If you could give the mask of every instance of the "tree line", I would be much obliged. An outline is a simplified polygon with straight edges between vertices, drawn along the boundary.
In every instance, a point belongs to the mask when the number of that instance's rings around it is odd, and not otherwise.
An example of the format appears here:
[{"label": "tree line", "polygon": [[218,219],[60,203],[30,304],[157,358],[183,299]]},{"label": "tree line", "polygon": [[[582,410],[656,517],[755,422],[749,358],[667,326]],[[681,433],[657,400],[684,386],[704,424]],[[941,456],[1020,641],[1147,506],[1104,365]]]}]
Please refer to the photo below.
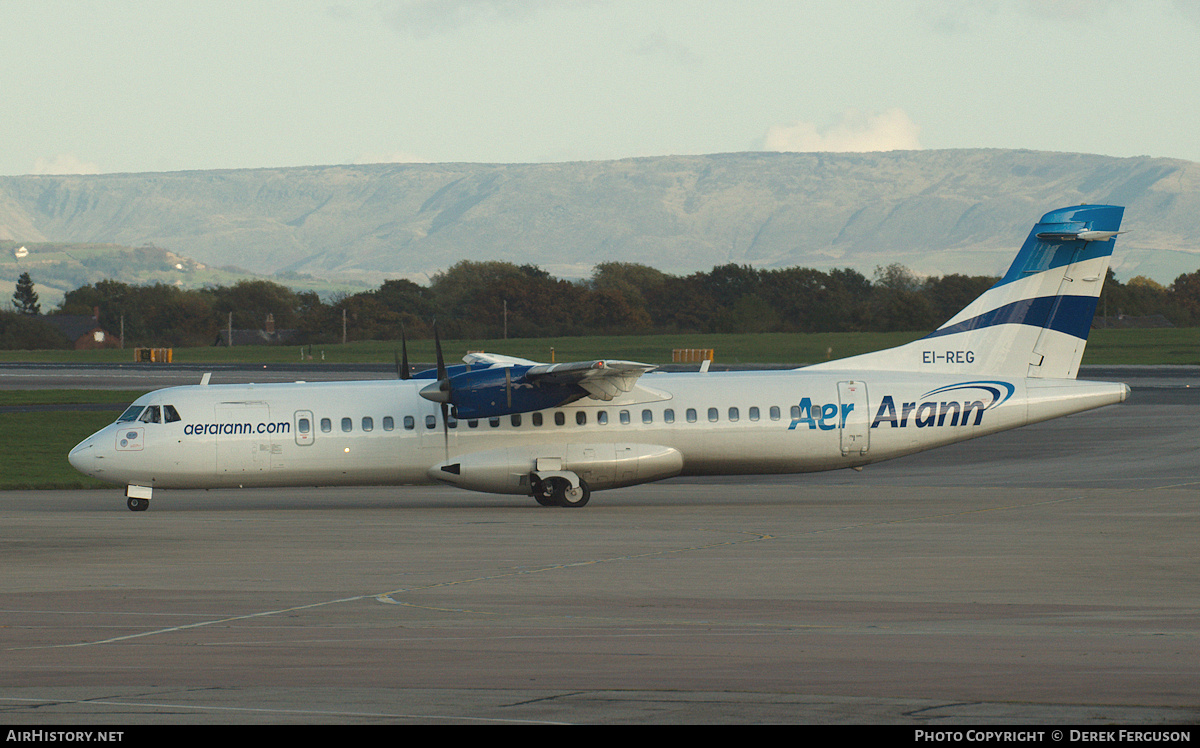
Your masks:
[{"label": "tree line", "polygon": [[[614,262],[599,263],[589,279],[578,281],[559,279],[537,266],[494,261],[463,261],[434,276],[427,287],[407,280],[387,280],[377,289],[322,300],[315,291],[300,292],[267,280],[248,280],[225,286],[189,290],[165,284],[131,285],[108,279],[68,291],[56,314],[91,315],[98,307],[100,325],[115,334],[123,321],[126,346],[198,346],[215,344],[231,319],[235,329],[262,329],[269,313],[277,329],[297,330],[296,344],[341,342],[344,317],[346,340],[390,340],[432,337],[434,319],[443,338],[555,337],[600,334],[895,331],[934,330],[997,281],[997,277],[953,275],[920,278],[899,263],[877,268],[872,279],[853,269],[816,270],[808,268],[760,269],[732,263],[684,276],[671,275],[643,264]],[[1200,325],[1200,270],[1179,276],[1169,287],[1140,276],[1122,284],[1109,273],[1096,314],[1161,315],[1177,326]],[[37,314],[28,314],[31,284],[14,293],[13,306],[26,312],[6,311],[0,318],[0,348],[65,347],[66,341],[40,328]]]}]

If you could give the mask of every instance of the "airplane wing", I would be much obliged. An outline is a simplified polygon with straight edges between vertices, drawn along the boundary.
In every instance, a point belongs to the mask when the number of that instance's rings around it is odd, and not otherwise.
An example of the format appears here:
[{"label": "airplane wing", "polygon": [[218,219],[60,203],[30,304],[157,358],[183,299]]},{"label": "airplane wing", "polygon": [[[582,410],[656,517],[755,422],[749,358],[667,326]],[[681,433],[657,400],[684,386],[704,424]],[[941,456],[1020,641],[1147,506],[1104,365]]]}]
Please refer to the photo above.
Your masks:
[{"label": "airplane wing", "polygon": [[485,365],[494,366],[498,365],[503,366],[521,365],[536,366],[538,362],[522,358],[483,352],[469,352],[462,359],[464,363],[472,366],[481,364]]},{"label": "airplane wing", "polygon": [[657,366],[622,360],[598,360],[566,363],[544,364],[522,358],[482,352],[473,352],[465,355],[462,361],[471,366],[483,364],[493,367],[500,366],[529,366],[524,375],[524,380],[532,384],[549,383],[557,385],[578,385],[587,391],[589,397],[599,400],[609,401],[623,393],[631,390],[640,376]]},{"label": "airplane wing", "polygon": [[534,366],[525,373],[526,379],[532,383],[547,382],[557,384],[574,384],[584,389],[592,399],[609,401],[623,393],[631,390],[641,375],[658,367],[630,361],[613,360],[597,360],[592,361],[557,364],[543,364]]},{"label": "airplane wing", "polygon": [[610,401],[633,388],[641,375],[658,367],[630,361],[602,360],[547,364],[497,354],[471,353],[463,358],[471,370],[451,374],[421,389],[419,394],[430,400],[454,406],[460,419],[480,418],[534,411],[563,405],[586,397],[603,401]]}]

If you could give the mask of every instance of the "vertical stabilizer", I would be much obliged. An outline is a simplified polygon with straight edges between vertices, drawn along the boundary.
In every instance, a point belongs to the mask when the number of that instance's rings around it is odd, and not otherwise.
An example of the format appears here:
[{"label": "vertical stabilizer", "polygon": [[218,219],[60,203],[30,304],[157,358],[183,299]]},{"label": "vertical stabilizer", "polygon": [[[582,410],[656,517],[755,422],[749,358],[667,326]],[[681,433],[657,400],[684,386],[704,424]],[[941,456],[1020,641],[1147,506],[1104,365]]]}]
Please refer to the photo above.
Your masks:
[{"label": "vertical stabilizer", "polygon": [[1011,266],[998,283],[927,337],[900,347],[818,365],[813,368],[904,371],[955,374],[987,373],[1012,377],[1049,378],[1072,378],[1076,376],[1125,208],[1116,206],[1082,205],[1048,212],[1033,228]]}]

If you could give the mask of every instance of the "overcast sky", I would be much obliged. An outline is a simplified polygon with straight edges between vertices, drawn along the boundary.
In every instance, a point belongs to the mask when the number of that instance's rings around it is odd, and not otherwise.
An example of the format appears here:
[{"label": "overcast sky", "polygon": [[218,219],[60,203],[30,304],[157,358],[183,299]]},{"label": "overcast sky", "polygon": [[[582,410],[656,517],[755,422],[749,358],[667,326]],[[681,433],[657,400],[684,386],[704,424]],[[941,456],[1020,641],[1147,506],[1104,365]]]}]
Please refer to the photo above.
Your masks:
[{"label": "overcast sky", "polygon": [[130,172],[406,161],[538,162],[764,150],[839,151],[992,147],[1200,159],[1200,0],[206,0],[184,3],[159,0],[0,0],[0,174]]}]

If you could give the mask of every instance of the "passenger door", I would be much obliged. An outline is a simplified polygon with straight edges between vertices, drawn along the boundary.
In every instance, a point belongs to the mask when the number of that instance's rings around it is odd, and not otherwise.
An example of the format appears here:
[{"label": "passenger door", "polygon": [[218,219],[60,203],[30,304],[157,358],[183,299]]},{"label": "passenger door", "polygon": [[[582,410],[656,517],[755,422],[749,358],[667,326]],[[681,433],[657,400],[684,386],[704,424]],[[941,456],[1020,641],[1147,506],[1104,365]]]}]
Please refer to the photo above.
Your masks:
[{"label": "passenger door", "polygon": [[268,471],[271,466],[274,435],[257,433],[257,425],[271,423],[269,406],[264,402],[226,402],[215,404],[215,416],[219,431],[216,437],[216,461],[218,474],[250,474]]},{"label": "passenger door", "polygon": [[841,454],[845,456],[866,454],[869,447],[869,431],[870,416],[866,384],[860,381],[844,381],[838,383],[841,444]]}]

